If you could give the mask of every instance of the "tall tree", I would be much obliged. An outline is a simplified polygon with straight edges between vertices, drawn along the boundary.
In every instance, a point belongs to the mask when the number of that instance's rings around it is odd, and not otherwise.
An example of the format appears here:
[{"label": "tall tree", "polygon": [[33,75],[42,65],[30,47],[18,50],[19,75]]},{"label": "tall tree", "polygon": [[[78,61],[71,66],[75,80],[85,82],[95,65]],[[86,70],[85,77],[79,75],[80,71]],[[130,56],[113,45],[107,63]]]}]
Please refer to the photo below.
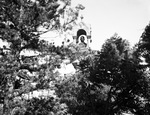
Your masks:
[{"label": "tall tree", "polygon": [[139,60],[135,60],[133,50],[130,49],[129,44],[127,41],[116,35],[114,35],[104,43],[101,50],[99,55],[97,56],[96,57],[94,63],[94,67],[90,67],[88,72],[89,76],[88,78],[93,85],[97,87],[103,87],[103,90],[100,90],[106,92],[105,98],[99,102],[98,101],[99,106],[103,105],[103,107],[102,111],[100,111],[96,114],[101,114],[108,115],[119,114],[120,112],[124,112],[129,111],[136,114],[140,115],[145,114],[144,111],[144,103],[142,103],[142,99],[146,99],[146,94],[147,84],[146,79],[143,72],[140,68],[139,64]]},{"label": "tall tree", "polygon": [[[140,66],[141,64],[141,68],[145,70],[145,75],[147,79],[148,82],[150,81],[149,76],[150,60],[150,22],[145,28],[143,34],[142,32],[141,38],[136,46],[136,54],[140,61],[141,61]],[[149,97],[150,93],[150,83],[149,83],[149,87],[147,89],[147,101],[146,110],[144,111],[150,112],[150,103],[149,105],[150,101],[150,97],[149,99],[150,95]]]},{"label": "tall tree", "polygon": [[146,60],[144,60],[148,65],[149,67],[150,59],[150,45],[149,47],[150,41],[150,24],[148,24],[145,28],[145,29],[141,36],[141,40],[140,38],[138,45],[137,43],[138,48],[137,48],[139,55],[140,56],[144,58]]},{"label": "tall tree", "polygon": [[[50,82],[58,76],[53,73],[54,68],[61,62],[61,58],[66,55],[69,50],[54,46],[49,44],[45,41],[39,39],[39,36],[44,33],[54,29],[60,29],[60,25],[59,20],[65,11],[66,7],[70,5],[71,0],[59,0],[61,1],[55,0],[0,0],[0,39],[8,43],[8,46],[3,46],[0,50],[0,99],[3,106],[3,115],[9,115],[13,107],[11,104],[14,101],[15,97],[19,97],[34,90],[41,89],[45,89],[50,88]],[[26,50],[35,51],[39,54],[32,56],[22,56],[21,53]],[[42,26],[45,27],[47,31],[39,31],[37,28]],[[31,85],[35,81],[36,86]],[[75,18],[71,20],[75,21]]]}]

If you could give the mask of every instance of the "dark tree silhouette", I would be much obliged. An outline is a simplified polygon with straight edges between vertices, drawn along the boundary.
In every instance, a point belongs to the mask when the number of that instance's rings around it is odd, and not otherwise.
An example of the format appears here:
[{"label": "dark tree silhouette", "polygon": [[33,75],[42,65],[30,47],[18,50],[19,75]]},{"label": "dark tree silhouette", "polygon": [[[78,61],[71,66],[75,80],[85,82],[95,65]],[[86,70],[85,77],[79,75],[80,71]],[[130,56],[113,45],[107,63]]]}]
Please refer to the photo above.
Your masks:
[{"label": "dark tree silhouette", "polygon": [[[108,39],[107,39],[105,43],[103,45],[99,55],[96,56],[94,61],[93,62],[93,67],[88,67],[85,72],[83,68],[82,72],[83,71],[87,74],[88,72],[88,77],[87,77],[91,83],[92,84],[96,87],[103,88],[99,91],[103,91],[106,92],[100,96],[104,96],[103,100],[94,102],[94,107],[103,106],[103,108],[101,111],[97,111],[97,114],[110,115],[118,114],[122,112],[126,112],[129,111],[135,114],[141,115],[146,114],[145,111],[146,96],[148,85],[148,83],[143,70],[141,68],[139,64],[139,60],[135,58],[133,49],[130,49],[129,44],[127,41],[116,35],[115,35]],[[86,68],[86,63],[81,65]],[[100,108],[95,108],[96,111]],[[95,100],[97,99],[96,97]]]}]

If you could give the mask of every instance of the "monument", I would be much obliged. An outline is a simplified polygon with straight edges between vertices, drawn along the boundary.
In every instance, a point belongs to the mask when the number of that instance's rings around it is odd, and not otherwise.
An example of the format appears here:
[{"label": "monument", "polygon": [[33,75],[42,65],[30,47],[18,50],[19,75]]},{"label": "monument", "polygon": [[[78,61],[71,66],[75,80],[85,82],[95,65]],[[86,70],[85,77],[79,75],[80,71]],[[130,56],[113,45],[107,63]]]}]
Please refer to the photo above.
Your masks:
[{"label": "monument", "polygon": [[90,25],[85,23],[82,21],[80,22],[75,26],[73,28],[73,37],[72,35],[73,39],[73,43],[77,45],[82,45],[86,47],[87,48],[91,47],[90,46],[91,40],[92,42],[91,37],[91,26]]}]

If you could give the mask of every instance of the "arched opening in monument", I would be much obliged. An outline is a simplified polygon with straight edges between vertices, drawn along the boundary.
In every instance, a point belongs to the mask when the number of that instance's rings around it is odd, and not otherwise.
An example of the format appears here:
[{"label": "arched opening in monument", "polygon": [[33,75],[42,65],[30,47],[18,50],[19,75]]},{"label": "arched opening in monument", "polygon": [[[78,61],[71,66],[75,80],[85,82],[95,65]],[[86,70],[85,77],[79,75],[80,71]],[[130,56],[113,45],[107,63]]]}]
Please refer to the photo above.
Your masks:
[{"label": "arched opening in monument", "polygon": [[79,42],[79,38],[81,35],[85,35],[86,37],[87,34],[85,30],[83,29],[79,29],[77,32],[77,42],[76,40],[77,44]]},{"label": "arched opening in monument", "polygon": [[86,31],[83,29],[79,29],[77,32],[77,36],[79,37],[81,35],[87,35]]}]

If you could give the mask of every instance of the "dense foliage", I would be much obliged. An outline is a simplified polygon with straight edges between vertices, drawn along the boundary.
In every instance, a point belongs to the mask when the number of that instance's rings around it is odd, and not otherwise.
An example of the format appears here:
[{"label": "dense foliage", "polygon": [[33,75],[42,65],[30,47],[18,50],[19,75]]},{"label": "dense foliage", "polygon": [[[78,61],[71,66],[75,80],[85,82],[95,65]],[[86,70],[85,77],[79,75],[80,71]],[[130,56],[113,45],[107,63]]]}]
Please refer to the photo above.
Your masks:
[{"label": "dense foliage", "polygon": [[[41,103],[41,105],[46,103],[50,103],[50,106],[54,106],[53,105],[52,99],[29,99],[31,105],[27,106],[26,101],[23,95],[28,95],[32,92],[39,90],[53,90],[54,86],[53,84],[58,75],[53,71],[56,67],[60,65],[61,61],[65,55],[69,55],[70,49],[61,47],[56,47],[43,40],[39,39],[40,35],[46,32],[53,30],[62,30],[66,31],[67,25],[73,23],[77,18],[80,7],[76,8],[76,11],[72,12],[73,17],[69,18],[62,26],[60,22],[60,18],[65,11],[66,7],[70,5],[71,0],[64,0],[60,1],[54,0],[1,0],[0,3],[0,39],[8,44],[0,48],[0,99],[2,106],[2,114],[7,115],[11,114],[17,107],[24,106],[24,111],[28,112],[34,112],[30,114],[34,114],[37,110],[32,108],[37,108],[38,104]],[[46,113],[37,113],[40,114],[47,114],[47,112],[55,112],[52,110],[46,109],[43,105],[41,109],[45,109]],[[19,99],[17,98],[22,98],[22,103],[15,105],[15,101]],[[45,31],[39,31],[39,28],[45,28]],[[28,50],[28,55],[21,55]],[[34,52],[34,55],[30,55],[30,52]],[[44,111],[38,108],[38,111],[40,112]]]},{"label": "dense foliage", "polygon": [[109,39],[106,42],[102,47],[100,54],[96,57],[95,62],[96,63],[94,69],[91,69],[90,73],[89,74],[89,78],[91,82],[97,84],[95,85],[105,86],[104,88],[108,87],[107,88],[107,96],[104,104],[105,110],[103,114],[107,115],[129,111],[136,114],[144,114],[144,106],[143,108],[144,103],[141,102],[141,98],[144,99],[146,98],[145,95],[147,91],[147,86],[148,84],[144,75],[143,71],[140,67],[139,63],[136,59],[133,53],[135,53],[129,47],[129,45],[127,41],[122,39],[122,38],[115,36],[114,36]]},{"label": "dense foliage", "polygon": [[139,63],[141,62],[137,56],[137,52],[135,49],[131,49],[128,42],[120,37],[115,35],[108,39],[107,39],[103,46],[101,50],[98,54],[91,57],[85,58],[79,64],[80,68],[80,72],[76,75],[71,77],[70,79],[63,82],[59,84],[59,88],[60,96],[63,102],[66,101],[70,111],[72,114],[87,115],[97,115],[101,114],[106,115],[111,115],[124,113],[129,112],[138,115],[149,114],[149,105],[147,101],[149,94],[148,95],[149,89],[149,78],[145,68]]}]

